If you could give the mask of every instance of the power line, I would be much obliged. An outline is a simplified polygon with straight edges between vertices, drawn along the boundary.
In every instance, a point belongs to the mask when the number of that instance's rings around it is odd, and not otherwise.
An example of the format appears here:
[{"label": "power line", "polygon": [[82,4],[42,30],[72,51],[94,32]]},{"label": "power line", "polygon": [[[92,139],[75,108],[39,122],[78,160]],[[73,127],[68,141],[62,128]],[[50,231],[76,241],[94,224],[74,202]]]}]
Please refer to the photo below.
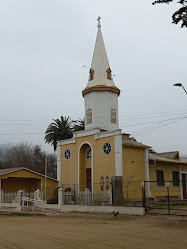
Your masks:
[{"label": "power line", "polygon": [[5,126],[3,125],[10,126],[29,126],[34,125],[32,126],[42,125],[40,126],[45,125],[49,125],[47,124],[0,124],[0,126]]},{"label": "power line", "polygon": [[182,113],[174,114],[167,114],[155,116],[154,115],[152,116],[142,117],[144,116],[141,117],[129,118],[118,120],[121,121],[134,120],[141,119],[156,118],[160,117],[173,116],[177,116],[185,114],[187,114],[187,112],[180,112]]},{"label": "power line", "polygon": [[187,118],[187,115],[186,117],[180,118],[177,119],[177,120],[170,122],[169,122],[165,124],[157,126],[159,125],[156,126],[158,127],[154,127],[152,126],[145,129],[140,130],[133,133],[134,136],[137,136],[142,135],[146,133],[151,132],[157,129],[159,129],[163,127],[167,126],[176,122],[182,121],[183,120]]},{"label": "power line", "polygon": [[46,133],[1,133],[0,136],[7,135],[42,135],[40,134],[44,135]]},{"label": "power line", "polygon": [[182,112],[187,112],[187,110],[179,110],[181,111],[177,110],[179,111],[175,111],[161,112],[152,113],[140,114],[136,114],[130,115],[120,116],[118,117],[123,117],[136,116],[140,116],[155,115],[169,113],[174,113],[179,112],[177,113]]},{"label": "power line", "polygon": [[125,125],[121,126],[120,124],[120,127],[132,127],[136,126],[149,124],[154,123],[160,123],[165,122],[171,120],[175,120],[179,118],[178,116],[178,118],[174,117],[175,118],[161,120],[148,122],[135,124]]},{"label": "power line", "polygon": [[14,121],[18,122],[16,121],[21,122],[19,121],[23,122],[27,122],[30,121],[28,122],[33,121],[39,121],[44,120],[42,121],[47,120],[53,121],[52,120],[54,119],[0,119],[0,121]]}]

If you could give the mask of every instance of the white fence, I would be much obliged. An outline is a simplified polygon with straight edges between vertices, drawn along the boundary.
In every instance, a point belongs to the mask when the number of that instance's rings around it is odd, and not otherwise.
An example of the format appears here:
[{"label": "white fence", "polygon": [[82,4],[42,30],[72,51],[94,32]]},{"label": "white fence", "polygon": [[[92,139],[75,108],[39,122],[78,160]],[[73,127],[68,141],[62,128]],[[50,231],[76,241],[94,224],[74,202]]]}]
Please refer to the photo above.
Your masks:
[{"label": "white fence", "polygon": [[38,199],[43,200],[43,192],[39,190],[37,190],[34,192],[25,192],[24,190],[20,190],[16,192],[5,192],[1,190],[0,193],[0,203],[8,203],[19,202],[20,198],[23,197],[33,199]]},{"label": "white fence", "polygon": [[78,204],[87,205],[102,205],[100,206],[108,205],[112,205],[112,194],[111,190],[109,190],[105,192],[94,192],[92,193],[89,189],[85,189],[85,191],[83,192],[75,193],[74,191],[66,192],[65,192],[61,189],[59,189],[59,198],[62,199],[62,205],[74,205]]}]

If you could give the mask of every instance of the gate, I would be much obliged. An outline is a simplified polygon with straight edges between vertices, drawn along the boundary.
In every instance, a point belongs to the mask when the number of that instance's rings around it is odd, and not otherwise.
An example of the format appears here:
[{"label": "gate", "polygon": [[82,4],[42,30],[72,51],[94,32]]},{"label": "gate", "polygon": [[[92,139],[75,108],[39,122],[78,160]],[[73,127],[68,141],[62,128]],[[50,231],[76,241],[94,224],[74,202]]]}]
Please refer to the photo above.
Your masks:
[{"label": "gate", "polygon": [[[187,199],[180,199],[178,195],[175,194],[179,192],[177,192],[175,188],[176,187],[180,188],[179,187],[180,182],[178,185],[179,186],[175,186],[175,182],[171,181],[165,181],[159,185],[160,184],[156,181],[146,181],[145,183],[144,181],[143,200],[143,204],[145,208],[145,212],[148,214],[170,215],[172,215],[187,216]],[[146,184],[149,184],[151,192],[152,193],[154,193],[155,198],[148,198],[146,195]]]}]

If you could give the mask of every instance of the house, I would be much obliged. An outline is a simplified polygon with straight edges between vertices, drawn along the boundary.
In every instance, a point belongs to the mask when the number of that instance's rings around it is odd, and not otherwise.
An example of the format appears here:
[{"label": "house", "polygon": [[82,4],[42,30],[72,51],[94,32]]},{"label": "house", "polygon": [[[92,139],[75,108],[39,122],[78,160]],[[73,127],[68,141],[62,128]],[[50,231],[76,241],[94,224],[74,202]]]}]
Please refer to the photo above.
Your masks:
[{"label": "house", "polygon": [[46,188],[45,185],[45,176],[39,173],[26,168],[21,167],[23,168],[13,168],[1,169],[0,172],[0,192],[4,191],[3,192],[4,194],[9,193],[15,193],[20,190],[24,190],[29,196],[34,193],[34,191],[38,189],[42,191],[44,194],[43,198],[47,200],[49,200],[55,198],[55,192],[58,186],[58,181],[55,179],[48,177],[46,177]]}]

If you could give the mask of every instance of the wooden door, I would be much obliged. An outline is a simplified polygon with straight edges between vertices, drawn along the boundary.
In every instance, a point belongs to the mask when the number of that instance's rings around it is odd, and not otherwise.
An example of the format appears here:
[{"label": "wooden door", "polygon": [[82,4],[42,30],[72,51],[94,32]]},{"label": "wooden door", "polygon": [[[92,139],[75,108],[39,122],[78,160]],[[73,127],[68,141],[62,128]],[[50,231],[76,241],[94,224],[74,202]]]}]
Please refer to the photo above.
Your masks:
[{"label": "wooden door", "polygon": [[91,168],[87,168],[86,171],[86,188],[90,189],[91,192]]},{"label": "wooden door", "polygon": [[187,181],[186,174],[182,174],[182,181],[183,195],[183,199],[187,199],[187,187],[186,189]]}]

